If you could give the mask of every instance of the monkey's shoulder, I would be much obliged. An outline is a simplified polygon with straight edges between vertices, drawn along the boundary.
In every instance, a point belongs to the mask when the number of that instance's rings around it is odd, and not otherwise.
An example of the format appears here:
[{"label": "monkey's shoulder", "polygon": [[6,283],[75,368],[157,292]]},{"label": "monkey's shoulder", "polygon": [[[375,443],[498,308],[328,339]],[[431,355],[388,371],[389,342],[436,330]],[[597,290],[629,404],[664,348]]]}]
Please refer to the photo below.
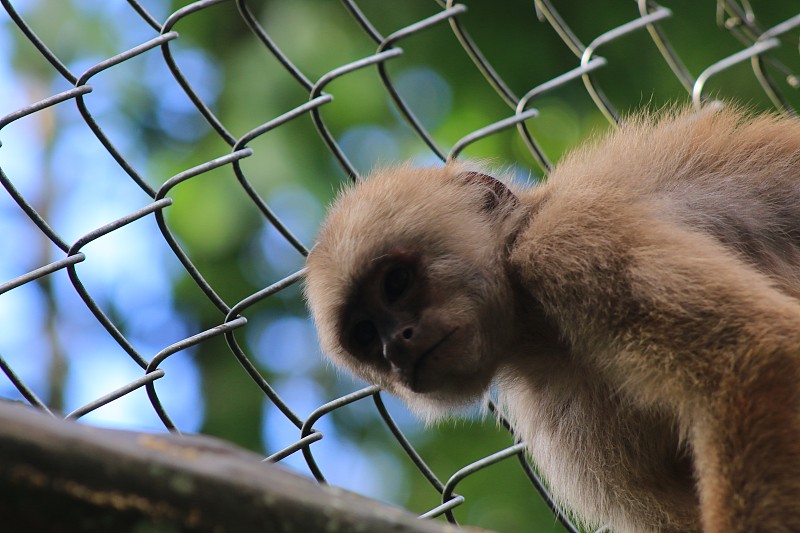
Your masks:
[{"label": "monkey's shoulder", "polygon": [[581,191],[587,189],[623,188],[638,194],[681,194],[688,191],[692,194],[715,193],[733,190],[734,194],[768,184],[778,183],[786,187],[800,179],[800,119],[769,114],[751,114],[733,105],[720,109],[695,112],[690,109],[681,109],[659,114],[643,114],[627,118],[618,128],[583,145],[566,156],[556,167],[547,182],[565,191]]},{"label": "monkey's shoulder", "polygon": [[590,184],[579,191],[565,190],[548,183],[523,198],[530,211],[530,215],[520,230],[513,247],[514,257],[524,263],[549,263],[555,261],[579,261],[583,257],[610,256],[626,248],[625,240],[632,237],[641,223],[658,217],[658,206],[638,198],[622,189],[605,188]]}]

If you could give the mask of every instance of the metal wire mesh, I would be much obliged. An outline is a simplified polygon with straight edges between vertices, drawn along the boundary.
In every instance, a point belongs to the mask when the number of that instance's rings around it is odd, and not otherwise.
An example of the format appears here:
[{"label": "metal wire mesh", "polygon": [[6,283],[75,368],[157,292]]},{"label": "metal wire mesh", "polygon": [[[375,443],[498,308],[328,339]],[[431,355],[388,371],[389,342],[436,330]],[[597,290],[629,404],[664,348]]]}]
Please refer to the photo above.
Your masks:
[{"label": "metal wire mesh", "polygon": [[[50,108],[75,105],[85,124],[130,180],[150,199],[138,208],[70,242],[15,182],[15,176],[0,169],[0,183],[16,205],[61,252],[62,256],[0,284],[0,296],[21,286],[42,281],[65,269],[74,291],[122,351],[141,369],[141,377],[64,415],[74,420],[144,387],[152,407],[168,431],[179,432],[159,396],[158,381],[166,376],[162,363],[173,354],[221,336],[231,354],[268,399],[297,430],[296,442],[271,453],[266,461],[281,461],[294,454],[301,454],[314,478],[325,483],[325,473],[315,458],[315,444],[324,437],[317,427],[319,419],[349,404],[370,402],[396,441],[440,497],[442,503],[421,515],[428,518],[443,515],[455,524],[454,510],[466,500],[455,491],[462,480],[507,458],[514,458],[568,531],[578,530],[552,501],[525,456],[523,444],[517,443],[463,467],[443,481],[426,463],[387,410],[378,387],[367,387],[334,399],[302,418],[278,393],[239,342],[249,323],[245,317],[251,307],[274,296],[302,279],[304,271],[286,272],[283,278],[231,305],[196,267],[194,258],[183,248],[166,215],[176,201],[170,196],[179,185],[219,168],[234,175],[239,186],[263,217],[301,257],[308,249],[259,193],[241,162],[254,155],[253,141],[271,131],[309,115],[321,140],[350,179],[360,179],[357,170],[326,122],[326,107],[333,105],[334,93],[326,92],[332,83],[361,71],[375,72],[394,106],[433,156],[443,161],[458,157],[470,144],[514,127],[536,163],[546,174],[552,163],[528,125],[541,114],[535,103],[545,95],[574,88],[580,81],[594,104],[612,124],[621,117],[596,76],[613,62],[602,55],[605,47],[635,34],[647,34],[673,76],[696,106],[708,99],[708,80],[745,62],[773,106],[787,113],[795,113],[785,89],[800,85],[789,66],[772,55],[777,49],[793,48],[797,60],[796,28],[800,27],[800,13],[765,29],[748,1],[720,0],[716,3],[718,31],[734,35],[742,45],[737,52],[707,65],[697,77],[691,74],[660,24],[674,17],[672,9],[647,0],[631,3],[630,19],[584,43],[576,35],[567,16],[562,16],[548,0],[533,2],[540,24],[530,31],[549,32],[575,59],[559,75],[548,78],[518,97],[468,34],[461,19],[470,6],[449,1],[437,0],[432,15],[384,35],[366,15],[355,0],[342,0],[340,6],[358,24],[347,31],[361,31],[374,42],[375,53],[335,67],[314,81],[282,51],[253,12],[262,6],[255,0],[200,0],[178,9],[161,21],[136,0],[129,0],[125,16],[143,20],[151,31],[150,39],[79,71],[62,62],[59,51],[48,48],[49,35],[42,36],[18,13],[12,0],[0,0],[7,15],[28,42],[71,87],[14,110],[0,103],[0,141],[7,125]],[[83,248],[125,227],[154,219],[163,238],[194,283],[218,313],[218,326],[188,335],[148,356],[126,337],[125,329],[84,286],[79,268],[89,254]],[[231,148],[228,153],[177,173],[156,187],[112,141],[107,129],[95,119],[86,102],[93,97],[93,78],[136,57],[160,54],[172,77],[222,142]],[[191,25],[195,15],[221,3],[235,4],[239,16],[255,38],[308,95],[308,100],[242,134],[234,134],[225,126],[184,73],[172,49],[180,38],[175,25]],[[508,108],[507,117],[473,131],[462,131],[460,139],[448,146],[429,132],[398,91],[389,71],[392,61],[404,55],[404,40],[448,25],[455,40],[500,101]],[[62,417],[42,400],[0,353],[0,368],[27,403]],[[263,87],[264,98],[269,98],[269,87]],[[236,17],[231,9],[224,16]]]}]

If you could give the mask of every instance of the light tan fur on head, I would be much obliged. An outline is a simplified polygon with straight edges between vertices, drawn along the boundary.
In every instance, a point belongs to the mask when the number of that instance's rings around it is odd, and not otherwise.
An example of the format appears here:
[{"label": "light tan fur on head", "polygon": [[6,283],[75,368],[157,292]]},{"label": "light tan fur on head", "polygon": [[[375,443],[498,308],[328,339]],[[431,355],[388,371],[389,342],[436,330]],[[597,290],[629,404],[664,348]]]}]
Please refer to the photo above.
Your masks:
[{"label": "light tan fur on head", "polygon": [[[376,171],[362,182],[345,188],[333,204],[307,261],[309,272],[306,281],[306,293],[318,330],[323,350],[337,362],[369,381],[379,384],[401,396],[421,414],[428,417],[446,414],[440,407],[450,408],[475,400],[487,389],[496,363],[480,353],[486,340],[475,334],[453,365],[453,372],[463,370],[458,390],[443,390],[427,395],[422,401],[392,381],[388,375],[376,372],[371,365],[364,365],[342,350],[340,319],[354,288],[375,261],[397,251],[425,249],[426,275],[437,279],[437,293],[441,301],[443,320],[479,331],[488,311],[494,309],[499,319],[507,310],[510,299],[502,261],[505,245],[501,235],[510,206],[502,204],[490,213],[484,209],[488,198],[495,193],[487,185],[466,179],[465,175],[484,172],[475,164],[452,163],[442,168],[413,168],[408,165]],[[480,380],[474,381],[467,376],[479,368]]]}]

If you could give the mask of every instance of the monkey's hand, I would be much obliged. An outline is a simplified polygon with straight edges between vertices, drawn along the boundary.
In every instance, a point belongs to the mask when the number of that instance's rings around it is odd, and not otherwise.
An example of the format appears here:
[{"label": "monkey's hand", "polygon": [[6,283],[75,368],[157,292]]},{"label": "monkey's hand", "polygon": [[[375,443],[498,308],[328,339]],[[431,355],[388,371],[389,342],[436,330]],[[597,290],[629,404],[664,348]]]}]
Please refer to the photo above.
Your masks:
[{"label": "monkey's hand", "polygon": [[554,321],[576,355],[618,391],[644,406],[669,410],[691,447],[700,497],[703,528],[707,532],[800,531],[800,303],[776,289],[764,275],[709,236],[653,214],[653,210],[589,201],[584,205],[572,198],[569,206],[541,210],[516,241],[511,258],[525,286]]}]

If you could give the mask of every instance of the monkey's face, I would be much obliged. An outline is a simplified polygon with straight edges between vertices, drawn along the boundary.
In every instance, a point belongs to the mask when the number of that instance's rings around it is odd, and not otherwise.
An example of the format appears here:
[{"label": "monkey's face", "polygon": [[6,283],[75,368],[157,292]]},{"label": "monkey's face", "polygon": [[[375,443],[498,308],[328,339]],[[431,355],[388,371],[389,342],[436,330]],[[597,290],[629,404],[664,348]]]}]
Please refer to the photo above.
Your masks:
[{"label": "monkey's face", "polygon": [[[485,211],[487,187],[457,179],[443,169],[440,175],[409,183],[409,173],[375,177],[347,193],[333,209],[307,262],[306,294],[317,325],[323,350],[337,363],[405,399],[413,407],[430,414],[430,407],[449,407],[470,402],[481,396],[489,385],[498,365],[513,307],[502,258],[505,243],[498,237],[493,215]],[[465,194],[464,187],[475,187],[474,194]],[[393,191],[398,195],[393,201],[385,200]]]},{"label": "monkey's face", "polygon": [[[327,354],[362,377],[402,397],[412,404],[419,401],[449,406],[474,400],[486,390],[496,369],[500,340],[496,333],[502,329],[507,304],[496,300],[496,273],[465,263],[463,258],[448,256],[435,257],[410,248],[398,248],[371,261],[368,269],[360,280],[352,285],[331,329],[320,328],[322,345]],[[317,316],[318,325],[327,319]]]}]

